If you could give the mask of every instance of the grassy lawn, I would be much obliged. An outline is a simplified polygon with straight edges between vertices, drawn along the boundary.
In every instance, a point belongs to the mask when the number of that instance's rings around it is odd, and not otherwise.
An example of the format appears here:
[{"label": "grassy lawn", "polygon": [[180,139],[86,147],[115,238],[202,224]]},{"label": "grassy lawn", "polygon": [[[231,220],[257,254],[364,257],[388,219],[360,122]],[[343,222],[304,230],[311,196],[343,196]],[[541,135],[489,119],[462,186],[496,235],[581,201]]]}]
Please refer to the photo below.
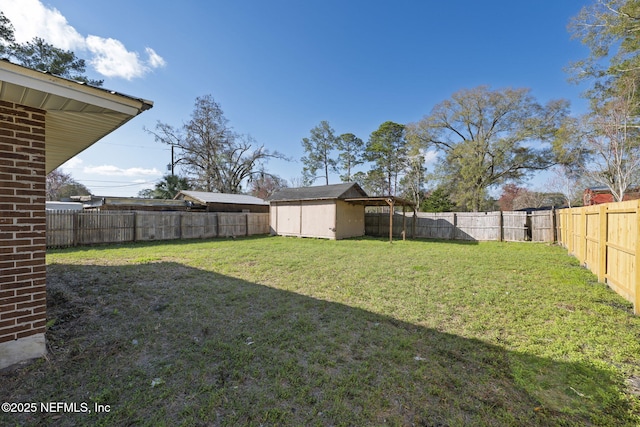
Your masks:
[{"label": "grassy lawn", "polygon": [[631,315],[632,306],[601,284],[560,247],[542,244],[489,242],[476,244],[427,241],[388,242],[374,239],[335,241],[275,237],[125,245],[50,251],[48,255],[48,359],[0,372],[0,400],[11,402],[73,402],[109,405],[109,413],[0,414],[0,423],[7,425],[114,425],[193,426],[282,425],[356,426],[375,425],[458,426],[639,425],[640,417],[640,319]]}]

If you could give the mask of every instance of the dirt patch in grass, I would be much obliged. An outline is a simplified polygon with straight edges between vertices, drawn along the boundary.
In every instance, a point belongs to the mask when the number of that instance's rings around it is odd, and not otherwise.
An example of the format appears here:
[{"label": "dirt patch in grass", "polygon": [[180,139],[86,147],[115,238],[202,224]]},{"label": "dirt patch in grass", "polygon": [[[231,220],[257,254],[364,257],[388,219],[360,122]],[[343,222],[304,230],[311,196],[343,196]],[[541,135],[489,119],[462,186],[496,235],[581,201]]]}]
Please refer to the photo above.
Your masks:
[{"label": "dirt patch in grass", "polygon": [[[456,245],[454,249],[441,243],[411,242],[402,247],[375,240],[334,242],[280,239],[199,242],[192,245],[139,245],[90,251],[61,251],[48,258],[48,358],[0,373],[3,402],[72,402],[108,406],[109,412],[10,414],[0,420],[3,425],[401,425],[438,426],[471,425],[499,426],[510,425],[636,425],[638,397],[630,392],[635,383],[629,380],[639,359],[632,346],[612,348],[613,332],[632,335],[640,332],[638,322],[621,308],[625,305],[599,287],[582,299],[564,298],[563,280],[585,287],[582,270],[560,273],[543,254],[516,245],[512,248]],[[553,285],[545,293],[519,265],[525,257],[546,259],[548,271],[532,272]],[[585,325],[580,341],[571,338],[577,324],[598,324],[601,311],[617,324],[589,332]],[[507,248],[520,254],[518,262],[504,261]],[[444,267],[466,272],[456,282]],[[494,266],[494,272],[474,264],[483,258]],[[536,307],[520,308],[526,298]],[[371,256],[377,263],[365,262]]]}]

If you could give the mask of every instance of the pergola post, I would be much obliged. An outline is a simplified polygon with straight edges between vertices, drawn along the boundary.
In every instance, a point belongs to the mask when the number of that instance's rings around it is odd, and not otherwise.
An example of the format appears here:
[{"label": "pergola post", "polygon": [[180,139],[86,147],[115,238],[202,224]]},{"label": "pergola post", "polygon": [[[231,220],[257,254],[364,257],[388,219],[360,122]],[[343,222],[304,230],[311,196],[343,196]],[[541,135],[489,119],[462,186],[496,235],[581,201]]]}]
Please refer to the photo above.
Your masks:
[{"label": "pergola post", "polygon": [[403,241],[406,240],[406,212],[405,214],[406,205],[404,204],[402,205],[403,211],[403,230],[402,235]]},{"label": "pergola post", "polygon": [[389,243],[392,243],[393,239],[392,235],[393,231],[393,223],[394,203],[394,199],[392,198],[387,198],[386,201],[389,206],[390,210],[390,214],[389,221],[390,219],[389,230]]}]

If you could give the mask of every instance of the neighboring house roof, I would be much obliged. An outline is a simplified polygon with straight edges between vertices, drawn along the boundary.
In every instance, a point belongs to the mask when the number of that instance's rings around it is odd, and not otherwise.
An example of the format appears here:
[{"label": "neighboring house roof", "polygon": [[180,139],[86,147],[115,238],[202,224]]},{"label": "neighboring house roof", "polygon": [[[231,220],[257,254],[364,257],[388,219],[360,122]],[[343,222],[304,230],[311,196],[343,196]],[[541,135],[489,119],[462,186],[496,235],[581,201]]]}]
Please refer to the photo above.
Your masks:
[{"label": "neighboring house roof", "polygon": [[192,200],[204,204],[210,203],[233,204],[256,205],[268,205],[269,203],[262,199],[253,196],[240,194],[216,193],[212,192],[190,191],[181,191],[173,198],[179,200],[179,199]]},{"label": "neighboring house roof", "polygon": [[368,197],[364,190],[356,183],[343,183],[330,185],[294,188],[285,188],[278,191],[269,198],[270,201],[287,201],[310,200],[319,200],[342,199]]},{"label": "neighboring house roof", "polygon": [[46,210],[61,211],[82,211],[83,207],[82,203],[76,202],[49,201],[45,201],[45,206]]},{"label": "neighboring house roof", "polygon": [[586,192],[590,191],[591,192],[606,193],[610,193],[610,189],[608,187],[604,186],[601,186],[597,187],[590,187],[585,189],[584,191]]},{"label": "neighboring house roof", "polygon": [[105,206],[111,206],[118,207],[122,206],[133,207],[139,206],[144,207],[173,208],[183,208],[187,207],[187,203],[182,200],[160,199],[141,198],[131,197],[123,197],[101,196],[89,195],[91,196],[72,196],[68,198],[73,203],[77,203],[86,208],[99,208]]},{"label": "neighboring house roof", "polygon": [[5,60],[0,60],[0,99],[29,107],[46,111],[46,173],[50,172],[74,156],[124,124],[137,115],[153,107],[152,102],[70,80],[14,64]]}]

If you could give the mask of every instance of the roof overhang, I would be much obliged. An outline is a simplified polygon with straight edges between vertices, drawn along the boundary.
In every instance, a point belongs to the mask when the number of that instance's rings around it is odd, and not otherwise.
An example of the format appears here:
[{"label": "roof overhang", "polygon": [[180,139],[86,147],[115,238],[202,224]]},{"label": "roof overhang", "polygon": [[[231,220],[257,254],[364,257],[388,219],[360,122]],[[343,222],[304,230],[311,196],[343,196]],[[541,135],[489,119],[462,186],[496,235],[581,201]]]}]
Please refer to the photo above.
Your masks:
[{"label": "roof overhang", "polygon": [[356,204],[362,204],[366,206],[394,206],[398,205],[403,206],[408,206],[415,209],[415,203],[405,199],[392,196],[384,196],[380,197],[373,196],[369,197],[355,198],[350,198],[344,199],[344,201]]},{"label": "roof overhang", "polygon": [[0,100],[14,103],[46,111],[45,143],[46,151],[46,173],[50,172],[68,160],[118,128],[142,112],[152,108],[152,102],[70,80],[20,66],[0,59]]}]

